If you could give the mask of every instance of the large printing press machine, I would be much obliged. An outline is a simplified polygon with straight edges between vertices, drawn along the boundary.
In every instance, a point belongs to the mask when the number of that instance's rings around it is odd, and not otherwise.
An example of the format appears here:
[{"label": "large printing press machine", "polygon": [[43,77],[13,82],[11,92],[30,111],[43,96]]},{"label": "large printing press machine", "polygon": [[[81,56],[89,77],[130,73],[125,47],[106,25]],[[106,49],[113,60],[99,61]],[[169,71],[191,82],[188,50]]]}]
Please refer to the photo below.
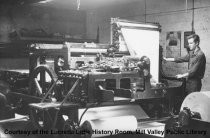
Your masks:
[{"label": "large printing press machine", "polygon": [[[51,134],[60,138],[60,134],[64,137],[148,137],[209,137],[210,112],[208,106],[210,103],[210,94],[207,92],[196,92],[186,96],[184,89],[185,85],[185,80],[177,80],[173,78],[161,76],[161,55],[159,41],[160,26],[157,24],[148,24],[123,20],[114,17],[111,21],[111,45],[98,44],[92,43],[76,43],[66,42],[63,44],[48,44],[38,43],[30,45],[29,72],[29,93],[25,94],[21,93],[23,99],[29,95],[41,97],[41,101],[33,102],[27,102],[30,109],[30,116],[26,115],[0,121],[2,127],[1,132],[1,136],[8,137],[16,137],[18,132],[20,137],[45,137]],[[16,124],[23,122],[32,122],[33,126],[30,130],[38,129],[43,131],[33,135],[31,130],[28,136],[22,135],[14,125],[7,125],[15,122]],[[47,82],[40,84],[44,70],[48,74],[44,79],[53,82],[51,86],[46,85]],[[179,86],[168,85],[166,79],[179,82]],[[40,116],[39,111],[48,112],[48,115]],[[20,94],[11,93],[12,96],[18,97]],[[56,86],[57,93],[52,90]],[[12,128],[10,133],[8,128]],[[50,117],[54,118],[49,121]],[[26,102],[29,99],[25,98]],[[7,128],[7,133],[4,132]]]}]

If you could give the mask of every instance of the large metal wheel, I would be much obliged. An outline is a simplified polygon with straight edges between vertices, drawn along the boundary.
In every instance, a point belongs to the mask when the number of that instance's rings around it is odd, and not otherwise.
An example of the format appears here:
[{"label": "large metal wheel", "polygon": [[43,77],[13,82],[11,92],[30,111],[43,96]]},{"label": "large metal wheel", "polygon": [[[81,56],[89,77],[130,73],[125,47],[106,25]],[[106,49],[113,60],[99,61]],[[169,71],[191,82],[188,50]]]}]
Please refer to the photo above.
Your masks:
[{"label": "large metal wheel", "polygon": [[41,65],[37,67],[36,67],[32,73],[30,75],[30,90],[29,94],[35,96],[40,97],[44,97],[47,92],[50,91],[51,91],[46,98],[53,100],[57,100],[60,95],[59,94],[56,90],[56,85],[58,77],[57,76],[55,72],[52,68],[47,65]]},{"label": "large metal wheel", "polygon": [[[29,94],[35,96],[40,97],[42,98],[41,103],[42,101],[44,105],[45,100],[51,101],[53,105],[53,100],[57,101],[59,97],[59,93],[57,91],[56,86],[58,78],[55,72],[52,68],[47,65],[41,65],[37,67],[36,67],[32,73],[30,75],[30,89]],[[61,115],[59,115],[59,109],[54,108],[44,109],[40,109],[35,107],[31,107],[30,110],[30,118],[32,122],[34,127],[38,129],[52,129],[56,128],[59,124],[59,123],[63,124],[63,119]]]}]

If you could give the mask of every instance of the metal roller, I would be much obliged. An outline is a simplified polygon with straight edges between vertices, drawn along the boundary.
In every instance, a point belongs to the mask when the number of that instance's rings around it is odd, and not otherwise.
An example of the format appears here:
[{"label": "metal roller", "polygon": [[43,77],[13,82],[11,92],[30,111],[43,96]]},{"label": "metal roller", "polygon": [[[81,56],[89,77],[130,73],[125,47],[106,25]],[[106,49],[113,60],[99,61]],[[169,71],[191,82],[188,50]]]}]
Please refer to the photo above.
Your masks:
[{"label": "metal roller", "polygon": [[98,119],[92,120],[88,120],[84,122],[82,126],[84,130],[89,130],[87,131],[91,132],[91,133],[89,137],[93,137],[93,138],[97,137],[101,137],[113,135],[124,133],[132,132],[137,130],[137,120],[135,116],[119,116],[117,117],[113,117]]},{"label": "metal roller", "polygon": [[[81,125],[84,121],[89,120],[95,120],[105,118],[117,117],[122,116],[135,116],[136,119],[145,119],[149,118],[149,117],[139,105],[116,105],[118,106],[113,106],[99,107],[91,108],[86,112],[82,118],[81,123]],[[81,115],[84,111],[86,109],[80,109],[79,112],[79,117],[81,117]]]},{"label": "metal roller", "polygon": [[210,107],[209,109],[210,105],[210,91],[206,91],[204,92],[195,92],[188,95],[184,100],[181,107],[180,111],[182,111],[184,107],[186,107],[190,109],[190,111],[197,112],[200,114],[201,118],[201,120],[206,122],[210,122]]}]

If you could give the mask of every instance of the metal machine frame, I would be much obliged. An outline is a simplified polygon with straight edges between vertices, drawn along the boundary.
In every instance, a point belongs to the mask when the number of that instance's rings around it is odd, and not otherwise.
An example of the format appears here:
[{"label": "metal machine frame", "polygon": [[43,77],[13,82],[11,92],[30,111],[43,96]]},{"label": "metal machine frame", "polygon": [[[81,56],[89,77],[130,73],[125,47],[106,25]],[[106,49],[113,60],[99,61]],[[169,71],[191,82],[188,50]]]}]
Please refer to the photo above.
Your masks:
[{"label": "metal machine frame", "polygon": [[[28,91],[24,92],[19,89],[22,92],[14,91],[9,93],[9,97],[15,100],[14,106],[21,100],[20,106],[30,117],[35,128],[42,129],[57,129],[62,128],[65,130],[72,130],[83,129],[81,126],[81,120],[90,108],[109,106],[126,105],[136,105],[142,108],[142,112],[148,113],[148,118],[142,119],[136,119],[139,121],[157,121],[161,122],[168,119],[175,110],[179,109],[175,103],[176,99],[174,99],[175,95],[179,99],[183,99],[185,83],[177,87],[166,86],[164,83],[158,82],[156,86],[152,86],[151,83],[150,65],[149,58],[145,56],[141,57],[136,57],[128,56],[126,52],[119,51],[119,34],[117,36],[111,39],[112,44],[104,46],[100,44],[84,43],[49,44],[37,43],[30,45],[30,55],[29,59],[30,63],[28,79],[29,81]],[[113,68],[109,65],[100,65],[105,63],[115,64],[116,58],[124,69],[117,68]],[[88,68],[84,65],[77,65],[77,61],[83,64],[88,63]],[[153,29],[159,31],[161,26],[155,24],[156,28]],[[112,25],[116,25],[115,22],[119,21],[119,19],[112,21]],[[79,116],[79,110],[84,108],[84,111]],[[97,65],[99,64],[101,68],[97,66],[92,67],[92,63]],[[122,56],[126,56],[126,61],[122,60]],[[50,82],[47,78],[46,74],[50,77]],[[117,32],[117,30],[112,30],[112,33]],[[62,116],[67,116],[67,120]],[[122,86],[127,83],[127,86]],[[180,93],[176,94],[178,90]]]}]

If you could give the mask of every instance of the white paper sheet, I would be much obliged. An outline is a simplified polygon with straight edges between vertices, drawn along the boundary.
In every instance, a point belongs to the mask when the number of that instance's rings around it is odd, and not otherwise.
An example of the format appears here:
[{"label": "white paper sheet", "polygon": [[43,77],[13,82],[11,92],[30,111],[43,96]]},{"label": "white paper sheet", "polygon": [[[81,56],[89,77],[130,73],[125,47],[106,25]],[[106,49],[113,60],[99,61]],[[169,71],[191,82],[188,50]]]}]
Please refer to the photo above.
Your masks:
[{"label": "white paper sheet", "polygon": [[159,82],[159,32],[154,30],[145,30],[130,28],[122,28],[121,30],[125,41],[131,56],[136,56],[140,57],[145,56],[149,57],[150,61],[150,72],[152,76],[152,79],[156,81],[157,82]]}]

